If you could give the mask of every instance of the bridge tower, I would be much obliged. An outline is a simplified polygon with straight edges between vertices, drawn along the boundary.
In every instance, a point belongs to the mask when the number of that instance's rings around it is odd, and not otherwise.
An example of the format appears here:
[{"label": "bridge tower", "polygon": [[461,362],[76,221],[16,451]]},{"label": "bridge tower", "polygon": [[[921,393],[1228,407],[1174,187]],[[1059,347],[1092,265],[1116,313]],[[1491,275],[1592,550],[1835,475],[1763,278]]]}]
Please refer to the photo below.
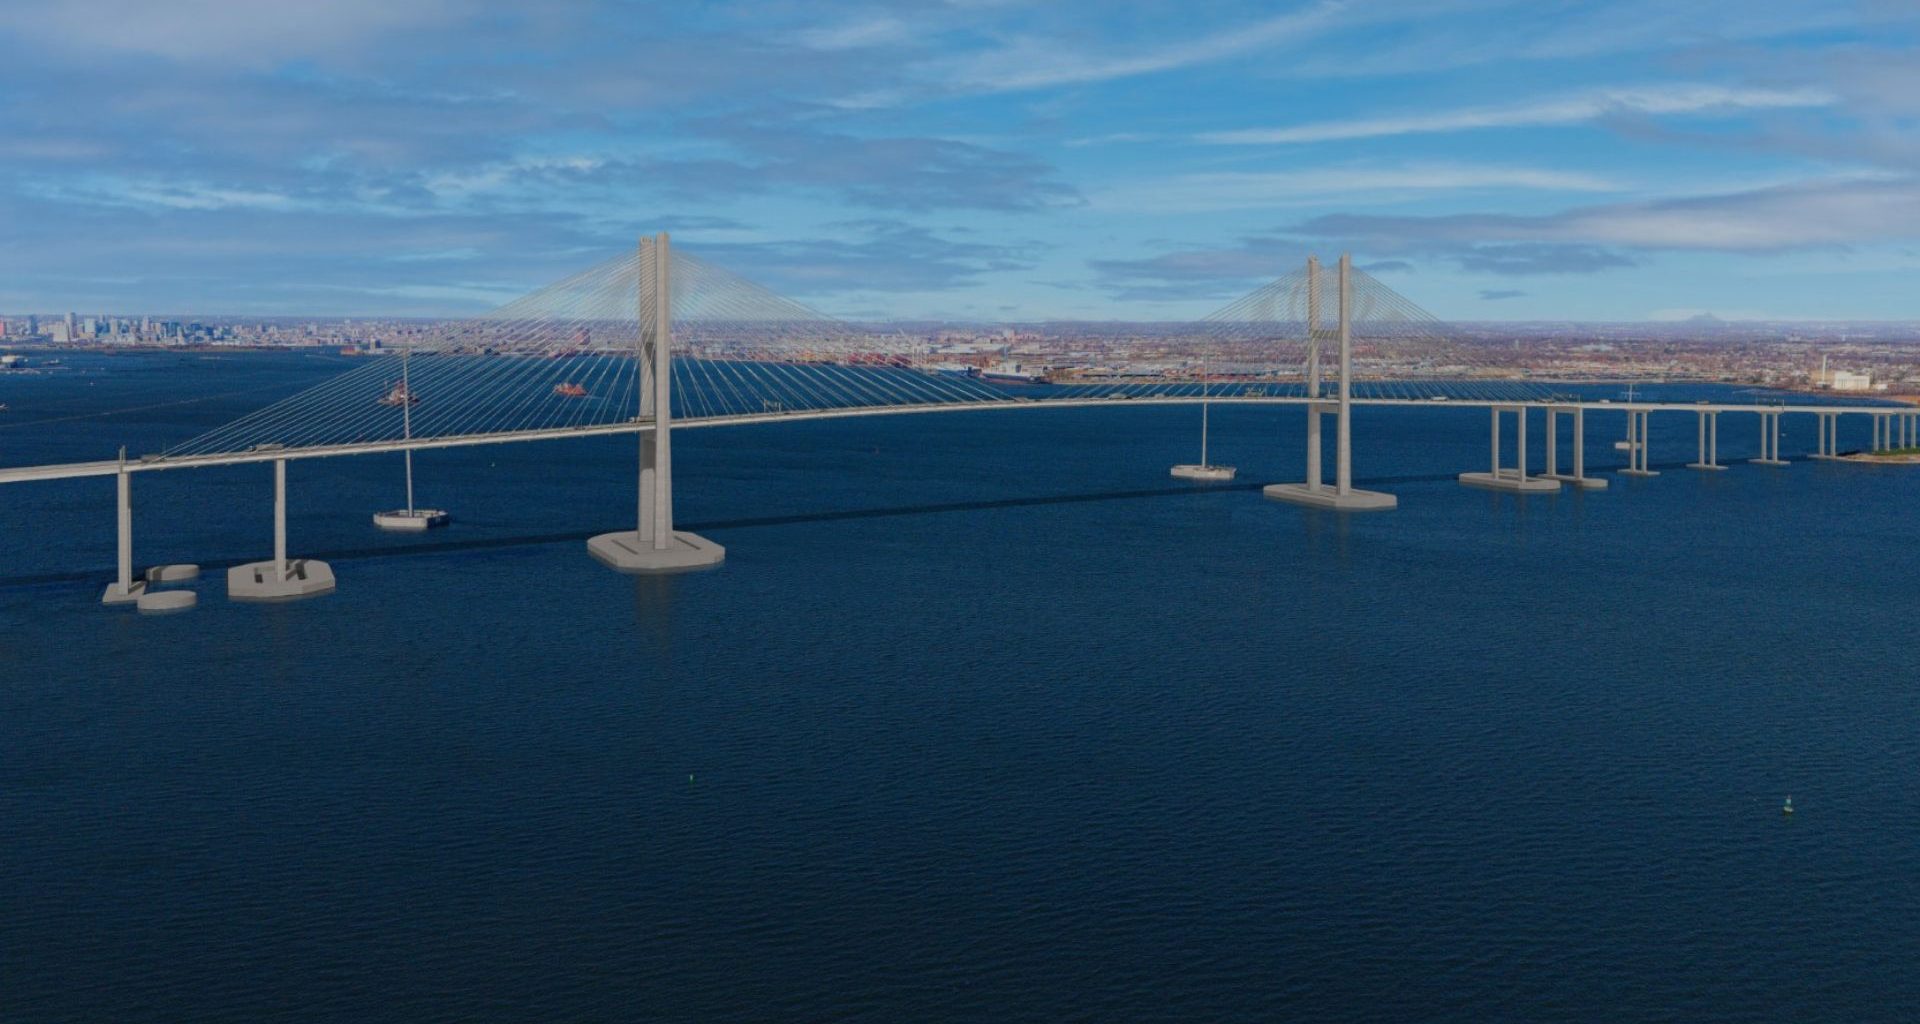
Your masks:
[{"label": "bridge tower", "polygon": [[588,540],[589,554],[613,569],[631,574],[681,571],[716,565],[724,559],[724,547],[694,534],[673,529],[671,446],[672,393],[671,334],[672,305],[671,252],[668,233],[641,239],[636,264],[638,315],[636,349],[639,401],[637,421],[652,420],[652,429],[641,433],[640,446],[637,530],[601,534]]},{"label": "bridge tower", "polygon": [[[1308,403],[1307,407],[1307,481],[1299,484],[1275,484],[1263,488],[1265,496],[1294,504],[1348,511],[1385,510],[1397,507],[1395,495],[1352,487],[1351,456],[1352,271],[1350,254],[1342,254],[1338,264],[1337,328],[1332,339],[1326,339],[1319,323],[1320,270],[1317,259],[1309,257],[1307,268]],[[1337,398],[1332,402],[1320,401],[1320,341],[1335,340],[1338,346]],[[1324,482],[1322,467],[1322,416],[1336,416],[1336,479],[1330,488]]]}]

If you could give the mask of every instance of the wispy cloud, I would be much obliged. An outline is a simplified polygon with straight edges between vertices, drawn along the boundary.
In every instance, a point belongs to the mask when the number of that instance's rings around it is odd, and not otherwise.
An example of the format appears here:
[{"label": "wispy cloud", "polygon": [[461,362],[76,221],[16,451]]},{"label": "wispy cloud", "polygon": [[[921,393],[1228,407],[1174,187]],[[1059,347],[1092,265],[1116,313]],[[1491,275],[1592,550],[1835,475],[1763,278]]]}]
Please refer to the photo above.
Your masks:
[{"label": "wispy cloud", "polygon": [[1823,180],[1731,193],[1583,207],[1546,215],[1465,214],[1438,216],[1329,215],[1310,219],[1287,230],[1294,235],[1401,247],[1435,243],[1470,244],[1514,243],[1607,246],[1661,250],[1767,252],[1904,240],[1920,236],[1920,179],[1875,177]]},{"label": "wispy cloud", "polygon": [[1618,190],[1617,183],[1590,173],[1521,167],[1431,164],[1396,167],[1333,167],[1322,170],[1275,172],[1220,172],[1179,175],[1170,178],[1129,183],[1093,192],[1089,200],[1095,208],[1151,212],[1193,212],[1267,208],[1365,198],[1375,203],[1442,192],[1466,192],[1499,189],[1515,189],[1560,192],[1602,192]]},{"label": "wispy cloud", "polygon": [[1054,38],[1024,38],[1000,49],[970,55],[945,65],[941,76],[967,89],[982,91],[1012,91],[1099,82],[1211,63],[1308,37],[1334,26],[1348,5],[1340,0],[1320,0],[1297,10],[1189,39],[1133,51],[1087,51]]},{"label": "wispy cloud", "polygon": [[1671,85],[1603,90],[1508,105],[1472,107],[1395,116],[1319,122],[1283,127],[1246,129],[1201,133],[1198,140],[1218,144],[1294,144],[1487,129],[1575,125],[1620,116],[1712,115],[1744,111],[1822,107],[1834,102],[1830,92],[1813,88],[1780,89],[1727,87],[1715,85]]}]

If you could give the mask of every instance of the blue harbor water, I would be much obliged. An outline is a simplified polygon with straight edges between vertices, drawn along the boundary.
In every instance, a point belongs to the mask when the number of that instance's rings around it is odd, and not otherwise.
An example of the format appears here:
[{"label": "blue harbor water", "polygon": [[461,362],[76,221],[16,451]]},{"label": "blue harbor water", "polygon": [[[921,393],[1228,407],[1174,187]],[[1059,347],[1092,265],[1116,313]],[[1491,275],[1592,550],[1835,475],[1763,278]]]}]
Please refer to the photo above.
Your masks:
[{"label": "blue harbor water", "polygon": [[[1356,412],[1358,482],[1399,495],[1398,511],[1342,517],[1264,501],[1257,485],[1302,476],[1298,409],[1215,407],[1212,456],[1241,469],[1233,486],[1174,486],[1166,467],[1197,457],[1198,409],[1114,403],[1112,408],[1008,410],[689,430],[675,435],[679,519],[729,550],[717,572],[635,580],[592,562],[584,538],[631,525],[635,441],[613,438],[425,452],[415,459],[422,502],[452,510],[455,525],[422,537],[379,535],[367,516],[403,501],[399,456],[294,462],[289,471],[291,549],[332,562],[339,592],[288,606],[230,604],[212,572],[192,613],[152,618],[97,603],[114,563],[111,479],[0,486],[0,1021],[715,1021],[732,1020],[1897,1021],[1920,1005],[1920,683],[1913,668],[1920,611],[1920,469],[1807,462],[1757,468],[1754,418],[1721,417],[1722,474],[1693,472],[1694,417],[1655,415],[1654,478],[1527,499],[1460,488],[1453,475],[1486,466],[1486,412],[1441,406]],[[347,366],[331,355],[72,356],[44,374],[0,376],[0,465],[156,452]],[[271,550],[271,472],[246,466],[134,477],[136,563],[234,564]],[[1589,416],[1589,468],[1619,467],[1623,415]],[[1782,452],[1813,449],[1813,420],[1789,416]],[[1639,393],[1682,401],[1736,392],[1674,386]],[[1866,444],[1865,421],[1842,424],[1842,448]]]}]

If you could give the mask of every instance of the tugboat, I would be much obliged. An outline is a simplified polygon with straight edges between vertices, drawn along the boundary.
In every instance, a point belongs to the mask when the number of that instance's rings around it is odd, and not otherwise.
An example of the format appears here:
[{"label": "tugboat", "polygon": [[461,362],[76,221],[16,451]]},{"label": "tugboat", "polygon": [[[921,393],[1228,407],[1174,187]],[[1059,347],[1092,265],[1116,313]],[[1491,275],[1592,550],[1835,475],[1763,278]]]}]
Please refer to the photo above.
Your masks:
[{"label": "tugboat", "polygon": [[555,386],[553,393],[561,397],[576,398],[586,397],[589,392],[582,386],[568,381]]},{"label": "tugboat", "polygon": [[382,405],[399,407],[408,406],[419,403],[419,397],[411,392],[407,382],[403,380],[402,382],[394,385],[386,395],[378,401]]}]

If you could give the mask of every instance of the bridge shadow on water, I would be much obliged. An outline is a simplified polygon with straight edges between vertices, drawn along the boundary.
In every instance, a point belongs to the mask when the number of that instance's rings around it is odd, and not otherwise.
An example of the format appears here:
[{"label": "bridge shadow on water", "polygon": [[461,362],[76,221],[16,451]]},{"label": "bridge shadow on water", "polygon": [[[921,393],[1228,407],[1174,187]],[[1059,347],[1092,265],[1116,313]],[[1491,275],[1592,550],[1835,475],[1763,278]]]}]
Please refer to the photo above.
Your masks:
[{"label": "bridge shadow on water", "polygon": [[[1193,497],[1222,492],[1257,492],[1275,480],[1181,486],[824,511],[767,516],[680,522],[675,527],[697,532],[741,530],[804,524],[880,519],[1099,502]],[[334,561],[405,558],[430,555],[517,549],[565,543],[582,543],[612,527],[604,526],[590,530],[448,540],[300,552],[300,557]],[[112,578],[116,568],[111,565],[73,571],[0,577],[0,588],[18,588],[80,583],[97,583]],[[1455,472],[1357,478],[1356,486],[1375,487],[1456,481]],[[201,562],[204,571],[219,571],[260,559],[256,552],[246,556]],[[1685,466],[1677,462],[1654,464],[1657,469]],[[1589,467],[1599,473],[1610,468]]]}]

